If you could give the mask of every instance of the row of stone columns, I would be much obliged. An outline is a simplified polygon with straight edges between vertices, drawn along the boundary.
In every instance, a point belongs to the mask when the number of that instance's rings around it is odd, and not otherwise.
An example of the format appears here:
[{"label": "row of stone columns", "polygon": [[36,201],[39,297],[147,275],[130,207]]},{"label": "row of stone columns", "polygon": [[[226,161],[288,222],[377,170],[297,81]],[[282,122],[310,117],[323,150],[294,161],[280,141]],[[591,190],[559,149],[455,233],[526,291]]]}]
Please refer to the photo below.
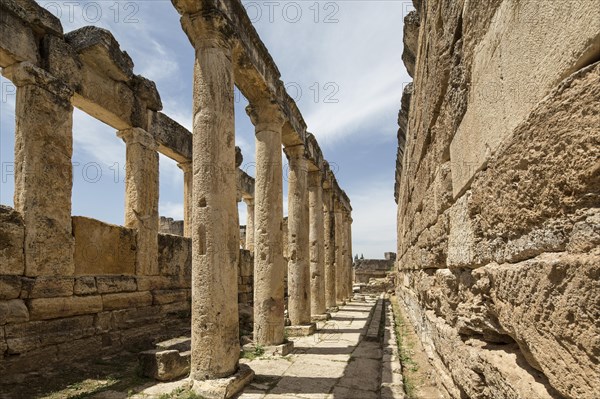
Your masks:
[{"label": "row of stone columns", "polygon": [[[239,348],[236,274],[239,245],[236,191],[232,45],[221,25],[213,20],[213,14],[183,12],[182,24],[196,50],[193,98],[193,169],[191,206],[186,206],[186,225],[191,218],[190,234],[192,238],[192,341],[191,378],[197,381],[221,378],[235,373],[238,366]],[[310,171],[304,145],[284,148],[290,164],[288,206],[288,237],[290,258],[288,265],[288,310],[291,323],[296,326],[310,325],[314,316],[321,316],[349,297],[345,255],[349,254],[349,246],[342,241],[350,237],[343,224],[341,204],[334,197],[331,184],[323,186],[324,175],[318,170]],[[283,220],[282,131],[285,121],[281,108],[273,99],[254,94],[246,110],[255,128],[256,152],[256,168],[254,200],[247,200],[248,211],[246,248],[254,252],[254,337],[255,345],[285,349],[284,291]],[[186,10],[191,6],[186,3],[180,6]]]}]

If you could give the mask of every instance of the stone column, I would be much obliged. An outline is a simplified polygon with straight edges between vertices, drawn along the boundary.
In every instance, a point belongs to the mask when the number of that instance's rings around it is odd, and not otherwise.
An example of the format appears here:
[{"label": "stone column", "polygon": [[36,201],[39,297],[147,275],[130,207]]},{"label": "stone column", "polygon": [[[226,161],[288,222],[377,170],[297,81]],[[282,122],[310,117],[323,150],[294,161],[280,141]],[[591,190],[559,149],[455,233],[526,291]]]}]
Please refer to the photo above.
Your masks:
[{"label": "stone column", "polygon": [[[234,85],[231,43],[219,29],[208,22],[196,36],[193,93],[193,166],[192,237],[192,333],[191,378],[195,380],[217,379],[231,375],[237,371],[239,357],[239,331],[237,287],[239,247],[239,231],[237,209],[237,185],[235,161],[234,98]],[[193,22],[200,23],[202,16],[197,16]]]},{"label": "stone column", "polygon": [[288,183],[288,244],[290,258],[288,262],[288,313],[292,326],[302,326],[311,324],[311,300],[310,277],[309,246],[309,211],[307,181],[308,172],[304,146],[287,147],[285,151],[289,160]]},{"label": "stone column", "polygon": [[310,280],[311,316],[313,320],[321,320],[326,319],[325,282],[324,247],[323,203],[322,194],[322,176],[321,171],[311,171],[308,176],[309,196],[309,210],[310,228],[309,235],[310,257]]},{"label": "stone column", "polygon": [[324,190],[324,205],[323,209],[324,225],[324,247],[325,255],[324,259],[325,265],[325,294],[326,308],[329,310],[335,310],[337,305],[336,300],[336,280],[335,257],[335,227],[333,207],[332,192],[330,187]]},{"label": "stone column", "polygon": [[15,209],[23,216],[25,225],[25,275],[33,277],[38,276],[66,276],[74,274],[74,263],[73,259],[74,243],[71,218],[72,172],[72,118],[73,108],[70,102],[73,92],[44,71],[28,63],[20,63],[5,69],[3,74],[17,86],[16,106],[15,151],[15,182],[14,199]]},{"label": "stone column", "polygon": [[353,262],[352,239],[352,220],[350,212],[348,212],[346,222],[346,236],[348,252],[348,257],[347,255],[348,263],[348,281],[347,285],[348,289],[348,298],[352,299],[354,295],[353,290],[353,283],[354,279],[353,272]]},{"label": "stone column", "polygon": [[266,99],[247,106],[247,112],[255,126],[256,150],[254,245],[254,338],[256,345],[269,346],[281,345],[284,341],[284,267],[282,232],[283,209],[282,176],[282,130],[284,119],[277,105]]},{"label": "stone column", "polygon": [[246,232],[246,239],[245,246],[246,250],[250,251],[250,252],[254,253],[254,236],[255,230],[254,224],[255,210],[254,199],[243,199],[246,204],[247,211]]},{"label": "stone column", "polygon": [[136,275],[158,275],[158,238],[159,216],[158,212],[159,192],[159,159],[157,151],[158,145],[150,134],[138,127],[119,131],[118,136],[126,142],[125,217],[125,227],[137,230]]},{"label": "stone column", "polygon": [[345,283],[344,276],[344,242],[343,215],[341,206],[336,197],[334,204],[335,235],[335,259],[336,293],[336,301],[338,305],[344,304],[345,293],[344,290]]},{"label": "stone column", "polygon": [[184,236],[190,238],[192,233],[192,205],[193,185],[193,181],[192,162],[179,163],[178,166],[183,172],[184,176]]}]

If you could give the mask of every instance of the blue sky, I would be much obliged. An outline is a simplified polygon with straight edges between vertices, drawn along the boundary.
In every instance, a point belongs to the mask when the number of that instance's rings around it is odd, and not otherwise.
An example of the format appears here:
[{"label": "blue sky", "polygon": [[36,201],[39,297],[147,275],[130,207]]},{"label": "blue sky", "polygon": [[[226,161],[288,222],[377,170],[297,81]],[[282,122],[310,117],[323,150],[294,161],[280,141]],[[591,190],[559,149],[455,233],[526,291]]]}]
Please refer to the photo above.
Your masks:
[{"label": "blue sky", "polygon": [[[297,102],[310,131],[317,137],[325,156],[335,166],[337,179],[350,197],[353,207],[353,251],[378,259],[387,251],[396,251],[396,209],[393,194],[396,146],[397,117],[403,85],[410,81],[401,60],[403,18],[413,5],[411,1],[366,1],[243,1],[249,15],[277,65],[290,94]],[[191,94],[193,50],[179,23],[179,17],[170,1],[37,1],[61,19],[65,32],[87,25],[101,26],[110,30],[135,63],[134,71],[156,82],[167,114],[191,130]],[[74,162],[73,215],[87,216],[115,224],[123,224],[124,215],[124,173],[125,146],[112,128],[77,110],[74,115]],[[2,98],[0,112],[0,203],[13,206],[14,89],[8,81],[1,77]],[[183,176],[173,160],[160,156],[160,214],[182,219]],[[247,101],[240,94],[236,99],[236,142],[242,149],[247,170],[253,175],[254,149],[254,129],[244,111]],[[243,203],[240,207],[240,219],[244,224],[246,212]],[[287,201],[284,196],[284,211],[287,216]]]}]

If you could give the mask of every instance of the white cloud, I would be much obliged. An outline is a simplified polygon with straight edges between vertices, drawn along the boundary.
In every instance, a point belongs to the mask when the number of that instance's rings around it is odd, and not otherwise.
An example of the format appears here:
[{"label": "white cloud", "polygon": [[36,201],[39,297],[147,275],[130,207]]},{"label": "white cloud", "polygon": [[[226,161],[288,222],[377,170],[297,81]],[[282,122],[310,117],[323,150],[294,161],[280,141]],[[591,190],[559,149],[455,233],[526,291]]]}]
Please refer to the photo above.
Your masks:
[{"label": "white cloud", "polygon": [[160,203],[159,208],[159,215],[161,216],[173,218],[175,220],[183,220],[184,215],[183,210],[183,203],[163,202],[165,203]]},{"label": "white cloud", "polygon": [[375,182],[369,187],[359,191],[349,193],[353,206],[352,216],[353,220],[352,229],[354,254],[362,253],[368,258],[383,258],[384,252],[396,252],[396,213],[397,207],[394,201],[393,191],[388,182]]}]

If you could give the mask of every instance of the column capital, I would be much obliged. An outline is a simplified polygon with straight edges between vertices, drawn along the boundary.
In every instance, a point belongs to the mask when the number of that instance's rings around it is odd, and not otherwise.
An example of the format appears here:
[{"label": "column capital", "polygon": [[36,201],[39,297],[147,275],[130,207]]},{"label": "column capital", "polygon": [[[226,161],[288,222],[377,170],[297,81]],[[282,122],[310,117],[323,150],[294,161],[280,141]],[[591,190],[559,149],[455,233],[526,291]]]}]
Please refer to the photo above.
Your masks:
[{"label": "column capital", "polygon": [[278,104],[273,100],[264,98],[258,101],[253,102],[246,107],[246,111],[257,131],[269,130],[270,131],[280,131],[285,121],[284,116]]},{"label": "column capital", "polygon": [[3,69],[3,75],[11,81],[15,86],[20,87],[31,85],[36,85],[46,90],[62,100],[70,103],[70,101],[74,93],[72,89],[64,82],[50,74],[46,71],[36,66],[29,62],[20,62]]},{"label": "column capital", "polygon": [[300,145],[290,146],[284,148],[284,151],[289,158],[298,159],[306,158],[305,157],[305,146],[301,144]]},{"label": "column capital", "polygon": [[151,150],[158,150],[158,145],[151,134],[140,128],[135,127],[133,128],[118,131],[117,136],[123,140],[127,145],[139,144]]},{"label": "column capital", "polygon": [[185,173],[192,173],[193,161],[188,161],[186,162],[181,162],[176,165]]},{"label": "column capital", "polygon": [[[182,15],[181,20],[182,28],[188,37],[191,43],[196,50],[203,48],[225,48],[231,50],[233,46],[234,31],[227,19],[221,12],[215,9],[207,10],[195,10],[188,7],[180,7],[175,6]],[[202,2],[192,1],[194,7]],[[185,1],[180,0],[173,3],[185,3]]]}]

